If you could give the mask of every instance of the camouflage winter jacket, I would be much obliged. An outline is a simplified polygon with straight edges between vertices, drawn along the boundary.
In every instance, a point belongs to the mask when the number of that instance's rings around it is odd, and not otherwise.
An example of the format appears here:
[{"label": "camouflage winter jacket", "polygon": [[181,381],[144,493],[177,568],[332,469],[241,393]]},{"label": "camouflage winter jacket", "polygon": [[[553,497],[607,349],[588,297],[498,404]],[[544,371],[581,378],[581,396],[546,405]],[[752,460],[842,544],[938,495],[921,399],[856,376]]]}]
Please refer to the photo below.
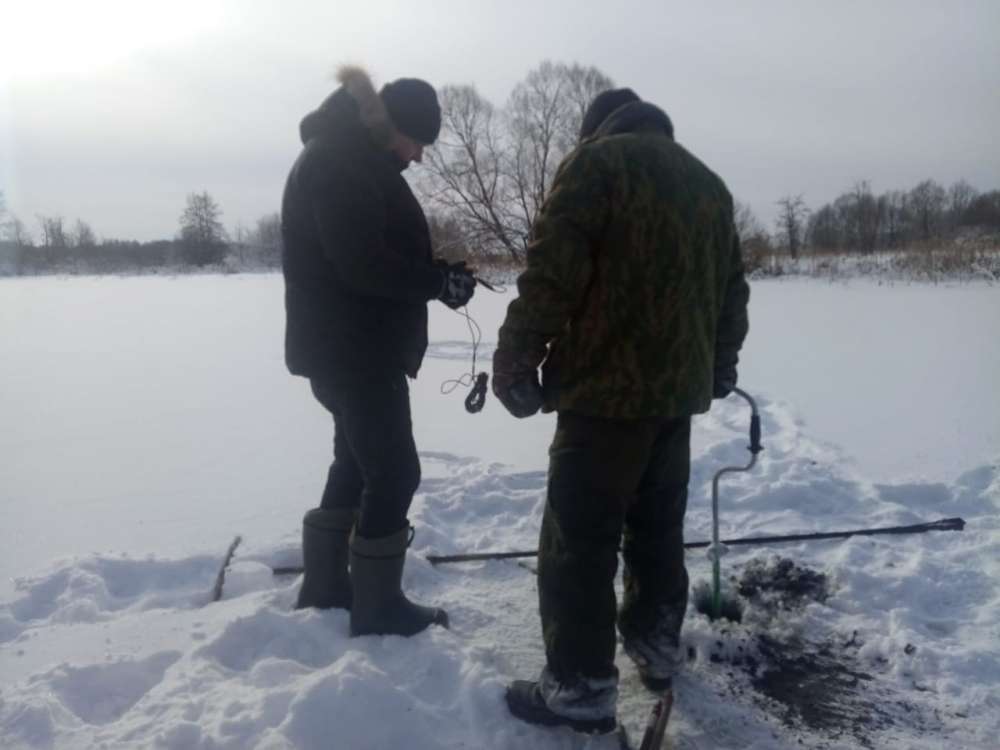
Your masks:
[{"label": "camouflage winter jacket", "polygon": [[733,200],[722,180],[669,136],[669,121],[659,108],[638,101],[614,112],[591,139],[584,141],[561,164],[545,202],[534,223],[527,253],[527,267],[518,280],[519,298],[511,303],[500,331],[495,363],[530,371],[543,364],[544,411],[565,410],[611,418],[672,417],[706,412],[711,404],[714,373],[734,368],[748,328],[747,306],[749,295],[733,220]]}]

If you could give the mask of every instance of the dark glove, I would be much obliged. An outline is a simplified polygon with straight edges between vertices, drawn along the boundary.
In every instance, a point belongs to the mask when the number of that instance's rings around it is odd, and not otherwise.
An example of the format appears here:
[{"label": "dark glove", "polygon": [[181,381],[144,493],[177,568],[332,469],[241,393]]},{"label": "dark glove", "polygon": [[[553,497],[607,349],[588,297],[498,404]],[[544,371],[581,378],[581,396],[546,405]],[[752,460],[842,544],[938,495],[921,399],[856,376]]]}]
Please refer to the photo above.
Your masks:
[{"label": "dark glove", "polygon": [[541,408],[543,404],[542,390],[537,374],[533,372],[511,379],[494,375],[493,382],[493,392],[510,414],[517,418],[525,418],[536,414]]},{"label": "dark glove", "polygon": [[499,349],[494,353],[492,386],[493,392],[510,414],[517,418],[525,418],[533,415],[539,411],[543,404],[542,389],[538,378],[537,367],[528,367],[525,363],[517,361],[517,357]]},{"label": "dark glove", "polygon": [[472,298],[472,294],[476,289],[476,280],[473,276],[471,271],[466,268],[464,263],[457,263],[442,270],[441,274],[444,278],[441,284],[441,291],[438,298],[452,309],[456,310],[466,304]]},{"label": "dark glove", "polygon": [[730,395],[737,384],[737,371],[735,366],[717,368],[714,374],[713,387],[713,399],[722,399]]},{"label": "dark glove", "polygon": [[442,268],[443,283],[438,298],[451,309],[456,309],[467,304],[473,295],[476,283],[473,273],[466,266],[464,261]]}]

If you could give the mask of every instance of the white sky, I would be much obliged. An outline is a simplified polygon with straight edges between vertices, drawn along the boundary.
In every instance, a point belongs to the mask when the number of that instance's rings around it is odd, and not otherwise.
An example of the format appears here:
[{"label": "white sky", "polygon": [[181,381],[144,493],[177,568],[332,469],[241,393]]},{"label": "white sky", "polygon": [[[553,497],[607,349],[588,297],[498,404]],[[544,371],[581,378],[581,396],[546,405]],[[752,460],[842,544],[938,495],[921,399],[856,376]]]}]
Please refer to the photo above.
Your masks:
[{"label": "white sky", "polygon": [[173,236],[188,191],[207,190],[220,202],[228,228],[278,209],[285,174],[298,149],[298,121],[332,89],[331,72],[341,62],[361,62],[380,83],[403,75],[423,77],[435,84],[472,83],[498,105],[528,71],[546,58],[595,66],[671,114],[679,139],[726,179],[734,193],[770,223],[776,198],[800,191],[812,208],[832,199],[859,179],[870,179],[875,190],[907,188],[928,177],[947,184],[963,177],[981,189],[1000,189],[1000,2],[960,1],[716,2],[697,9],[675,2],[410,2],[374,0],[353,4],[307,0],[175,1],[168,5],[119,0],[0,0],[4,44],[0,45],[0,185],[9,208],[37,233],[36,214],[86,219],[101,236],[148,239]]}]

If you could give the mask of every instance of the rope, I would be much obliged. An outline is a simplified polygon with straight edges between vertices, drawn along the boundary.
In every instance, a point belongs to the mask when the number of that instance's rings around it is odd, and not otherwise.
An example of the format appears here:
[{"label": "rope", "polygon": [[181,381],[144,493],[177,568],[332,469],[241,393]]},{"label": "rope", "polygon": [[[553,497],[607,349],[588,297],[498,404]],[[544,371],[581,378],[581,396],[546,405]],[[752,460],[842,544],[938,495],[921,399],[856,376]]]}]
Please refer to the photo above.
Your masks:
[{"label": "rope", "polygon": [[[444,395],[449,395],[461,386],[474,389],[465,402],[468,410],[469,402],[477,392],[476,388],[488,378],[487,373],[480,373],[477,379],[478,349],[482,339],[482,329],[468,312],[465,306],[455,312],[465,318],[470,334],[472,346],[471,370],[457,378],[442,381],[440,392]],[[474,411],[479,411],[482,407],[481,402]],[[483,392],[481,401],[485,402],[485,392]]]},{"label": "rope", "polygon": [[[443,381],[440,390],[443,395],[449,395],[461,386],[471,389],[464,402],[466,410],[471,414],[481,411],[485,403],[487,393],[489,376],[486,372],[477,373],[478,348],[482,340],[482,329],[468,312],[466,306],[454,311],[465,318],[469,329],[472,346],[471,370],[457,378]],[[477,284],[484,287],[491,292],[501,294],[507,290],[501,285],[494,285],[477,276],[475,276]]]}]

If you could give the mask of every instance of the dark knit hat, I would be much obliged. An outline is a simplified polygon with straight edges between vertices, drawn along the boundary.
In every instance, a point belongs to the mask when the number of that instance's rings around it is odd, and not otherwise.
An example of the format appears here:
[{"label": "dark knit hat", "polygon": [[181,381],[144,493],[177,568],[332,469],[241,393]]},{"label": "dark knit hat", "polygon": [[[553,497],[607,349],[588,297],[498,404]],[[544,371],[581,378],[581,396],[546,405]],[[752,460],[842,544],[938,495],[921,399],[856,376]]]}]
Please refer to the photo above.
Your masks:
[{"label": "dark knit hat", "polygon": [[640,97],[632,90],[627,88],[609,89],[597,95],[590,104],[583,118],[580,131],[580,140],[585,139],[593,135],[608,116],[613,112],[626,104],[641,101]]},{"label": "dark knit hat", "polygon": [[441,112],[435,90],[430,84],[420,79],[402,78],[387,84],[380,90],[380,96],[396,129],[424,145],[432,144],[438,136],[441,125]]}]

